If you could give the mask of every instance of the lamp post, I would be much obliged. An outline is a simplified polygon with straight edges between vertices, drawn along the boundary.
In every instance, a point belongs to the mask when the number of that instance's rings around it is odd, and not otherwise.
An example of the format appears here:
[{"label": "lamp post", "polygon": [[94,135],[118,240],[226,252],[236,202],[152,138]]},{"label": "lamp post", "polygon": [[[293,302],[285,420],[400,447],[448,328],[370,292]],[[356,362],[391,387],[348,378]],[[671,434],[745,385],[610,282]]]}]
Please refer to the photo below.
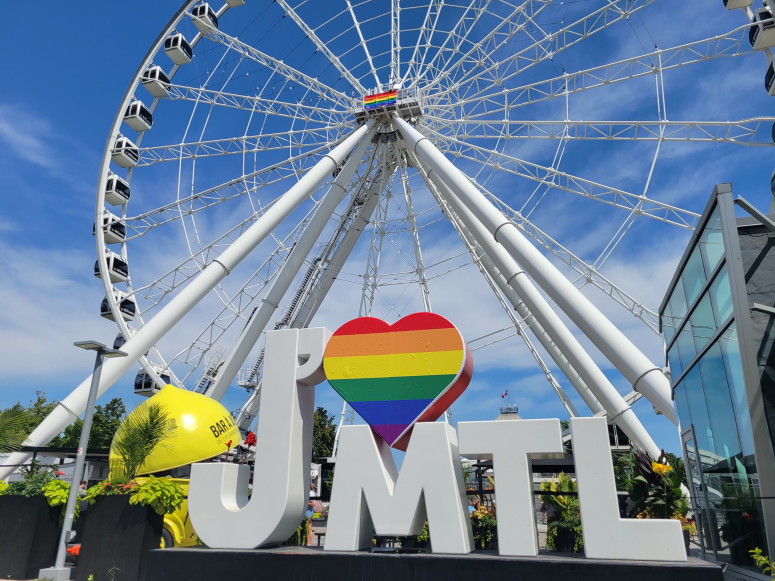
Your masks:
[{"label": "lamp post", "polygon": [[79,485],[83,476],[85,458],[97,395],[102,365],[105,357],[111,358],[128,356],[125,352],[115,349],[111,349],[96,341],[81,341],[73,344],[80,348],[97,352],[87,404],[85,411],[71,484],[67,502],[64,521],[54,567],[40,570],[39,577],[59,581],[64,581],[70,579],[70,568],[65,567],[67,543],[71,540],[74,511],[78,497]]}]

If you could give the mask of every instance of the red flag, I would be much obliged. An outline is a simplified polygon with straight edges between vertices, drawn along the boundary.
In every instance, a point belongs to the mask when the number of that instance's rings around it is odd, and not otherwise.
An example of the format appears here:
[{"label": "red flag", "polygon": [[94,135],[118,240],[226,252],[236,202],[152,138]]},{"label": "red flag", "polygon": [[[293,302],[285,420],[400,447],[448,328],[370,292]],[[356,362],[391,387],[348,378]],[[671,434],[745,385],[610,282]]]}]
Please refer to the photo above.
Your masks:
[{"label": "red flag", "polygon": [[502,394],[502,398],[506,398],[508,394],[508,388],[504,394]]}]

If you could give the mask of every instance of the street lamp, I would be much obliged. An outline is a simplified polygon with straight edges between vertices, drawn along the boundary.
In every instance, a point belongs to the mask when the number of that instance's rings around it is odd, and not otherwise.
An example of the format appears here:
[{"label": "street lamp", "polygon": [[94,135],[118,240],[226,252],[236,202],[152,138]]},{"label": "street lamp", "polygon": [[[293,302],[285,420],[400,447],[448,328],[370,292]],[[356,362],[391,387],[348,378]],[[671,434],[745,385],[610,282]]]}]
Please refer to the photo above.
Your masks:
[{"label": "street lamp", "polygon": [[71,540],[74,511],[78,496],[79,483],[83,477],[85,458],[99,384],[102,365],[105,357],[111,358],[128,356],[125,352],[107,347],[103,344],[95,341],[83,341],[74,343],[76,347],[97,352],[87,404],[83,421],[73,474],[66,507],[64,523],[60,538],[55,564],[53,568],[42,569],[39,574],[40,578],[52,579],[56,581],[69,581],[71,569],[65,566],[67,543]]}]

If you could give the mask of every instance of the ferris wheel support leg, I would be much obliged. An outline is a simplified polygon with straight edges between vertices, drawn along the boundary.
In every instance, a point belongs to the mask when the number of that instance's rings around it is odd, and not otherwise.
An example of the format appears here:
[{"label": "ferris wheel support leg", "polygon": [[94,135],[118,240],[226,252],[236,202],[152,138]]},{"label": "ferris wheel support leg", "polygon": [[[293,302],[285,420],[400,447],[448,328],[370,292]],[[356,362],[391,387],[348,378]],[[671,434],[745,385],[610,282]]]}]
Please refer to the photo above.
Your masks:
[{"label": "ferris wheel support leg", "polygon": [[[531,330],[587,405],[594,415],[605,410],[576,370],[570,363],[559,347],[526,305],[525,302],[511,285],[509,279],[513,278],[505,273],[515,273],[521,270],[508,253],[492,239],[492,244],[487,245],[487,233],[480,223],[471,221],[473,228],[469,229],[461,218],[459,213],[453,209],[457,215],[451,217],[459,225],[461,233],[472,246],[480,246],[481,252],[477,253],[484,268]],[[442,200],[452,206],[454,197],[444,183],[433,182],[443,196]],[[461,213],[466,209],[461,208]]]},{"label": "ferris wheel support leg", "polygon": [[[371,122],[357,129],[346,139],[327,154],[312,168],[246,231],[217,258],[213,261],[154,317],[122,346],[122,350],[127,353],[127,357],[109,359],[103,366],[98,392],[98,398],[138,361],[142,355],[156,343],[268,236],[343,160],[372,127]],[[25,441],[26,446],[44,446],[85,411],[91,379],[90,375],[71,393],[60,404],[51,414],[44,419]],[[7,459],[7,464],[0,469],[0,479],[4,479],[14,470],[15,466],[24,462],[31,456],[27,453],[16,452]]]},{"label": "ferris wheel support leg", "polygon": [[346,194],[350,182],[370,143],[370,137],[373,132],[373,127],[365,135],[335,179],[298,241],[276,275],[271,287],[261,302],[255,315],[251,317],[228,356],[211,387],[207,390],[206,395],[220,401],[263,332],[303,264],[335,210]]},{"label": "ferris wheel support leg", "polygon": [[520,233],[515,225],[504,217],[465,176],[426,138],[400,118],[394,118],[409,147],[434,170],[460,200],[487,229],[496,241],[500,243],[571,319],[633,386],[634,390],[641,392],[655,407],[673,423],[677,423],[673,406],[671,386],[660,367],[656,366],[571,283],[551,262]]},{"label": "ferris wheel support leg", "polygon": [[[493,263],[501,278],[507,278],[509,285],[524,303],[526,314],[533,316],[539,325],[549,346],[548,351],[568,376],[570,381],[576,372],[582,380],[583,389],[579,393],[592,410],[602,407],[634,444],[655,458],[659,456],[660,451],[633,411],[550,306],[514,260],[486,229],[471,211],[467,209],[448,186],[430,169],[428,175],[472,237],[484,250]],[[564,358],[567,362],[565,366],[561,365]],[[580,387],[572,381],[575,388]],[[554,358],[559,351],[560,357]]]}]

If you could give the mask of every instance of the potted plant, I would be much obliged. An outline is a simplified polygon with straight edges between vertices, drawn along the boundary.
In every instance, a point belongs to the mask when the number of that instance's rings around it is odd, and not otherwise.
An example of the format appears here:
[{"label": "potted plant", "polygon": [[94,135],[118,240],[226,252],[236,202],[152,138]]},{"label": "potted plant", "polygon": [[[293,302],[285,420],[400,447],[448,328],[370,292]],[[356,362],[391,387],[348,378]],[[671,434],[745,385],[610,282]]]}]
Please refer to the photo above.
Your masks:
[{"label": "potted plant", "polygon": [[[41,568],[49,567],[53,561],[59,537],[60,512],[65,508],[55,508],[60,502],[46,493],[51,487],[69,490],[69,484],[55,480],[56,470],[35,460],[20,469],[21,480],[8,484],[0,481],[0,576],[19,579],[35,578]],[[14,406],[0,413],[0,453],[8,453],[19,450],[26,437],[26,427],[29,421],[26,410],[20,406]]]},{"label": "potted plant", "polygon": [[675,469],[667,463],[666,455],[663,450],[657,460],[653,460],[645,453],[641,451],[631,451],[628,462],[631,467],[634,477],[628,480],[628,489],[633,506],[632,511],[637,518],[675,519],[681,522],[687,556],[689,552],[691,534],[696,534],[696,526],[686,518],[690,508],[681,488],[683,470]]},{"label": "potted plant", "polygon": [[470,513],[470,517],[473,531],[474,544],[477,549],[482,550],[492,548],[496,533],[497,521],[493,511],[489,510],[482,504]]},{"label": "potted plant", "polygon": [[[547,527],[546,546],[549,551],[582,553],[583,547],[583,540],[579,502],[577,494],[577,483],[570,477],[561,472],[556,481],[553,477],[551,482],[542,482],[541,491],[556,493],[541,495],[541,501],[551,505],[555,513],[547,519]],[[574,494],[561,494],[563,493],[576,493]]]},{"label": "potted plant", "polygon": [[51,484],[69,491],[69,484],[55,480],[56,474],[54,468],[42,464],[36,460],[21,468],[21,480],[4,486],[0,498],[0,576],[5,578],[20,579],[37,578],[40,569],[51,566],[55,555],[60,534],[60,515],[65,506],[58,507],[59,502],[53,501],[45,495]]},{"label": "potted plant", "polygon": [[169,440],[175,436],[177,429],[165,406],[149,400],[131,412],[118,428],[111,448],[121,461],[111,463],[110,479],[88,488],[86,498],[90,505],[90,515],[84,527],[76,577],[76,581],[101,581],[109,579],[113,581],[140,581],[144,580],[148,551],[160,547],[164,515],[177,509],[185,499],[182,489],[169,478],[136,478],[146,459],[158,448],[170,447]]}]

